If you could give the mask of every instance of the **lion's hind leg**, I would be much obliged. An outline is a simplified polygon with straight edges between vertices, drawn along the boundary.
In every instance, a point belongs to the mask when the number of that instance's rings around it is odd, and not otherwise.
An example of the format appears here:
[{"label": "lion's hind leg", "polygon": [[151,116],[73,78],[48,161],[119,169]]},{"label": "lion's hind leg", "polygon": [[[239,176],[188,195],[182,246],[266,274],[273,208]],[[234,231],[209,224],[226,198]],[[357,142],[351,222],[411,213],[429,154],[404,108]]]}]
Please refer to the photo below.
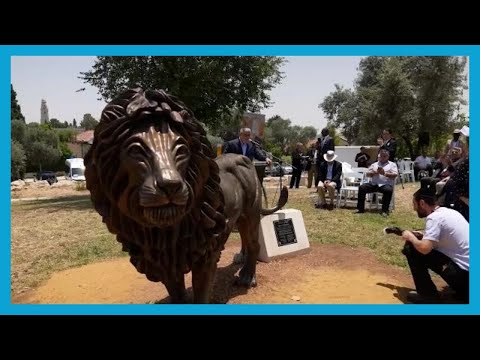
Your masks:
[{"label": "lion's hind leg", "polygon": [[242,242],[242,252],[244,256],[244,265],[240,271],[238,279],[236,281],[237,285],[252,287],[256,286],[256,266],[260,247],[258,238],[259,232],[259,222],[260,216],[246,217],[248,216],[242,216],[238,221],[238,227]]}]

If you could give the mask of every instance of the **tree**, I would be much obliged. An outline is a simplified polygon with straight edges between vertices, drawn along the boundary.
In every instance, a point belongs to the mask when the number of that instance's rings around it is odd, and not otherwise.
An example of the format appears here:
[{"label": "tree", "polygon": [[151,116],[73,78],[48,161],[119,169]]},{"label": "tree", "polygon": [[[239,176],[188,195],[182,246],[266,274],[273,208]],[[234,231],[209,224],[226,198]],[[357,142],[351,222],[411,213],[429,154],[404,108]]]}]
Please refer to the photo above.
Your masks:
[{"label": "tree", "polygon": [[73,120],[73,125],[72,123],[73,127],[73,128],[77,128],[77,123],[75,117]]},{"label": "tree", "polygon": [[268,56],[193,56],[161,57],[149,56],[105,57],[98,57],[91,71],[80,72],[80,79],[89,84],[98,88],[100,94],[105,101],[109,101],[125,88],[137,85],[150,89],[163,89],[171,94],[180,98],[194,113],[197,119],[209,126],[214,127],[218,124],[222,114],[228,114],[233,109],[237,109],[242,113],[246,111],[257,112],[262,108],[270,106],[270,97],[267,92],[282,80],[282,74],[279,69],[284,62],[284,58]]},{"label": "tree", "polygon": [[15,119],[11,121],[11,139],[14,140],[20,144],[25,144],[26,135],[27,129],[27,127],[24,121],[16,119]]},{"label": "tree", "polygon": [[88,114],[84,114],[83,119],[80,124],[82,128],[83,128],[86,130],[93,130],[99,122],[95,119],[93,118],[91,114],[87,113]]},{"label": "tree", "polygon": [[60,149],[51,146],[43,142],[36,141],[32,143],[27,154],[28,161],[33,169],[38,169],[40,172],[43,169],[48,169],[53,168],[58,161],[62,154]]},{"label": "tree", "polygon": [[461,100],[462,91],[466,87],[463,73],[466,60],[459,57],[434,56],[430,57],[367,57],[360,61],[358,76],[353,90],[335,86],[335,91],[329,94],[320,105],[331,123],[341,129],[349,142],[353,139],[356,143],[367,144],[375,144],[381,129],[390,128],[399,141],[397,154],[407,153],[414,159],[419,152],[420,134],[428,133],[432,139],[443,136],[447,132],[451,133],[452,127],[459,123],[459,116],[454,115]]},{"label": "tree", "polygon": [[354,91],[350,89],[344,89],[340,84],[335,84],[335,91],[330,93],[319,106],[326,115],[328,121],[329,129],[331,128],[340,129],[340,131],[347,140],[348,144],[353,144],[358,134],[359,128],[359,124],[357,106],[357,98]]},{"label": "tree", "polygon": [[25,123],[25,118],[21,112],[21,108],[17,100],[17,94],[14,89],[12,83],[11,86],[11,120],[19,120]]},{"label": "tree", "polygon": [[11,181],[23,178],[25,173],[26,167],[26,157],[25,152],[22,145],[17,141],[12,139],[11,142]]}]

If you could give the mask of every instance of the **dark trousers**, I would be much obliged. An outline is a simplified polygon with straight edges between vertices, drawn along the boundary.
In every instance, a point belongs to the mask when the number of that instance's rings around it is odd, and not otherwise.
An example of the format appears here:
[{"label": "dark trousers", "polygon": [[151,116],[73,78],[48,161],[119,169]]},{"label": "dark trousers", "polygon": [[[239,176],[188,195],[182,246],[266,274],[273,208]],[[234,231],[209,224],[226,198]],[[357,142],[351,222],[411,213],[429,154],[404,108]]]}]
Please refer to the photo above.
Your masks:
[{"label": "dark trousers", "polygon": [[317,188],[320,181],[320,168],[322,161],[319,159],[317,159],[317,163],[315,164],[316,168],[315,175],[315,188]]},{"label": "dark trousers", "polygon": [[382,212],[389,212],[389,208],[393,192],[393,189],[391,185],[386,185],[380,186],[369,183],[364,183],[359,188],[358,198],[357,209],[364,212],[366,193],[379,192],[383,194],[382,201]]},{"label": "dark trousers", "polygon": [[417,292],[420,296],[438,296],[438,291],[432,280],[428,270],[430,269],[439,275],[462,300],[468,303],[469,295],[469,271],[462,269],[446,255],[434,249],[429,253],[425,255],[418,252],[410,242],[406,242],[403,252],[407,259]]},{"label": "dark trousers", "polygon": [[298,189],[300,183],[302,170],[300,166],[298,167],[294,167],[292,172],[290,184],[290,188],[293,188],[294,185]]}]

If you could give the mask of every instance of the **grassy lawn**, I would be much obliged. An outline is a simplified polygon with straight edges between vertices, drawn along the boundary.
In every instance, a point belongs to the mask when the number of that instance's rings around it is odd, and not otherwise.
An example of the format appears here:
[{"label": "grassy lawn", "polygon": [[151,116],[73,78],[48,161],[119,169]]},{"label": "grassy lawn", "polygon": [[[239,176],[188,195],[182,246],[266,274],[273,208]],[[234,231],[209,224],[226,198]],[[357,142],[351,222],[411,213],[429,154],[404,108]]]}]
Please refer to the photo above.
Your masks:
[{"label": "grassy lawn", "polygon": [[[127,255],[121,251],[121,246],[107,230],[100,217],[93,209],[88,194],[72,191],[73,195],[46,200],[13,202],[11,206],[11,288],[12,294],[17,294],[29,288],[36,287],[53,273],[65,269],[97,261]],[[353,247],[362,246],[372,249],[379,258],[387,263],[404,267],[406,263],[400,251],[402,244],[395,235],[385,235],[381,232],[385,226],[395,226],[418,229],[423,227],[423,222],[412,210],[411,197],[418,184],[405,184],[405,189],[398,185],[396,191],[396,209],[386,220],[377,213],[354,214],[354,208],[338,209],[331,211],[314,209],[312,189],[303,188],[290,190],[288,203],[285,208],[301,209],[310,243],[335,243]],[[279,197],[274,189],[269,188],[267,191],[269,203]],[[239,241],[238,233],[233,233],[229,241]]]}]

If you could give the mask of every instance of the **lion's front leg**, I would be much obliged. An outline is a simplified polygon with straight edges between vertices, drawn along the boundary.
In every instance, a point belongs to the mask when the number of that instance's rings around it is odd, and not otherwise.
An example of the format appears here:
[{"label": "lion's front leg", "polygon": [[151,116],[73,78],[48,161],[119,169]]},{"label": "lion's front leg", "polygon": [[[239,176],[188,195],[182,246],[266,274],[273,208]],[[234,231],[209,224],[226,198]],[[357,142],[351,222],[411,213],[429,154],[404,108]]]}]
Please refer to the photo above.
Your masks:
[{"label": "lion's front leg", "polygon": [[194,303],[199,304],[206,304],[210,303],[211,291],[213,284],[217,267],[217,263],[212,259],[207,260],[209,261],[199,261],[192,265],[192,283],[194,295]]},{"label": "lion's front leg", "polygon": [[184,275],[182,274],[171,278],[166,281],[165,285],[170,296],[170,302],[173,304],[183,304],[187,302],[186,290],[185,286]]}]

